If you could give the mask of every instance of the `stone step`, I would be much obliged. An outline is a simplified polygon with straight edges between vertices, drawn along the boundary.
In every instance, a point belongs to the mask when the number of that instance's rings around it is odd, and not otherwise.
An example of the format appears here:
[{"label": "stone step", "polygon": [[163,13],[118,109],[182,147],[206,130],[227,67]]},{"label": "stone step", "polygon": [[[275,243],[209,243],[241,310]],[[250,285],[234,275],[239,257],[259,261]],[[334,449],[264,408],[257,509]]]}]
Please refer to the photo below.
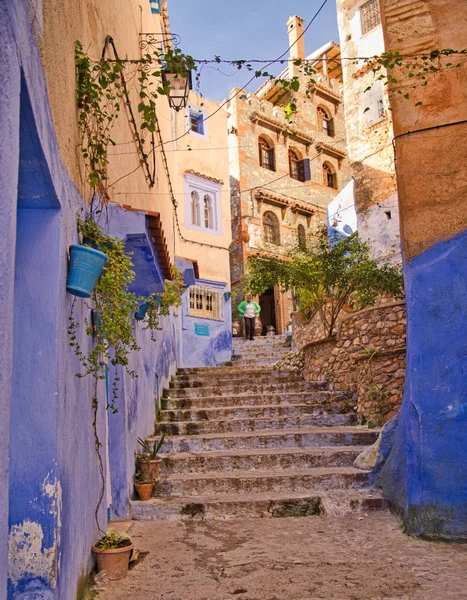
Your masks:
[{"label": "stone step", "polygon": [[263,359],[265,360],[244,360],[246,361],[240,360],[239,359],[238,364],[240,367],[244,367],[251,366],[252,363],[259,367],[269,368],[270,369],[274,367],[280,359],[280,357],[276,357],[273,359],[269,360]]},{"label": "stone step", "polygon": [[325,515],[342,516],[350,514],[386,509],[387,505],[379,491],[366,489],[320,492],[318,494],[297,492],[239,495],[230,495],[222,497],[197,496],[172,499],[153,498],[147,502],[131,501],[132,518],[136,520],[164,521],[229,520],[248,518],[269,518],[315,516]]},{"label": "stone step", "polygon": [[256,406],[281,405],[285,406],[295,404],[320,404],[325,405],[331,412],[335,412],[334,408],[337,402],[343,408],[337,412],[348,412],[348,406],[354,404],[348,392],[332,392],[321,390],[295,393],[286,392],[284,393],[268,393],[244,394],[225,396],[211,396],[191,397],[185,398],[166,396],[161,399],[161,408],[163,411],[168,410],[188,410],[193,409],[197,410],[204,409],[235,408],[249,406]]},{"label": "stone step", "polygon": [[324,428],[314,427],[303,429],[256,431],[257,432],[239,433],[209,434],[186,436],[170,436],[165,439],[164,448],[165,453],[195,452],[218,451],[239,449],[284,448],[336,446],[362,446],[374,444],[379,433],[379,429],[368,429],[358,426],[345,426],[343,427],[328,427]]},{"label": "stone step", "polygon": [[218,452],[202,452],[194,454],[187,453],[169,454],[161,454],[161,474],[202,473],[217,471],[224,472],[257,470],[262,471],[278,469],[279,471],[323,467],[352,466],[355,459],[362,450],[361,447],[344,446],[340,447],[332,446],[317,448],[295,448],[264,450],[242,450]]},{"label": "stone step", "polygon": [[[180,378],[174,379],[170,382],[169,389],[181,389],[207,387],[212,387],[214,383],[219,386],[234,386],[245,382],[245,377],[240,375],[230,377],[200,377],[192,376],[189,378]],[[256,385],[269,385],[279,383],[284,384],[288,384],[304,382],[304,378],[300,375],[289,372],[285,374],[282,373],[280,376],[270,376],[269,374],[257,375],[254,380]]]},{"label": "stone step", "polygon": [[334,414],[312,415],[305,415],[259,419],[237,419],[201,421],[162,422],[157,425],[156,432],[158,434],[166,433],[168,435],[193,435],[209,433],[248,432],[271,430],[282,430],[297,429],[305,427],[323,427],[342,426],[354,424],[356,420],[356,416],[351,414]]},{"label": "stone step", "polygon": [[369,485],[369,478],[370,472],[360,470],[353,467],[323,467],[321,468],[298,469],[283,471],[246,471],[198,473],[187,473],[162,476],[157,480],[154,493],[158,497],[177,497],[203,495],[251,494],[274,492],[296,492],[327,491],[331,489],[358,489]]},{"label": "stone step", "polygon": [[218,368],[212,371],[188,373],[180,369],[171,381],[177,382],[189,382],[200,381],[204,382],[209,381],[221,381],[229,380],[234,381],[243,380],[247,377],[262,378],[268,378],[274,381],[287,380],[291,377],[296,377],[297,373],[286,370],[266,370],[262,368],[258,369],[237,369],[231,367],[227,369]]},{"label": "stone step", "polygon": [[[161,423],[183,422],[190,421],[220,421],[226,419],[262,419],[286,417],[294,417],[302,415],[311,415],[338,414],[342,413],[343,407],[341,402],[337,401],[325,405],[317,403],[279,404],[273,404],[237,406],[221,406],[217,408],[211,408],[187,410],[161,410],[159,413],[159,419]],[[270,397],[268,395],[265,400]]]},{"label": "stone step", "polygon": [[320,389],[320,386],[315,383],[300,381],[292,383],[280,382],[262,384],[254,382],[245,381],[236,383],[223,385],[219,382],[197,388],[180,388],[164,390],[164,397],[170,396],[172,398],[189,398],[215,396],[226,396],[250,394],[264,394],[268,393],[275,394],[282,392],[302,392]]}]

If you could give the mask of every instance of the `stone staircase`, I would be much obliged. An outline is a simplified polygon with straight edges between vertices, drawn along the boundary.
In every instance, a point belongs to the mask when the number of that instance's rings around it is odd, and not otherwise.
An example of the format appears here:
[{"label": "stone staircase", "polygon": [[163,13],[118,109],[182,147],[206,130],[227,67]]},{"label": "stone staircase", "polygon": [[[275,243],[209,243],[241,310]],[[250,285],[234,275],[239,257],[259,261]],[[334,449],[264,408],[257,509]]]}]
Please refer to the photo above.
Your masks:
[{"label": "stone staircase", "polygon": [[272,366],[291,350],[286,344],[286,340],[285,336],[278,335],[269,337],[263,336],[257,337],[250,341],[243,338],[233,338],[233,364],[236,366],[251,366],[252,362],[256,366]]},{"label": "stone staircase", "polygon": [[235,340],[235,352],[242,355],[233,366],[179,370],[164,395],[156,434],[167,433],[163,449],[160,481],[156,484],[155,497],[146,502],[132,501],[132,517],[141,520],[179,520],[190,518],[234,519],[243,517],[298,516],[325,514],[345,514],[349,512],[382,508],[384,504],[379,492],[368,489],[370,473],[353,468],[353,461],[364,448],[374,442],[379,432],[357,426],[351,400],[346,393],[329,391],[323,382],[305,382],[302,377],[290,372],[272,370],[267,361],[280,358],[284,344],[273,338],[250,341]]}]

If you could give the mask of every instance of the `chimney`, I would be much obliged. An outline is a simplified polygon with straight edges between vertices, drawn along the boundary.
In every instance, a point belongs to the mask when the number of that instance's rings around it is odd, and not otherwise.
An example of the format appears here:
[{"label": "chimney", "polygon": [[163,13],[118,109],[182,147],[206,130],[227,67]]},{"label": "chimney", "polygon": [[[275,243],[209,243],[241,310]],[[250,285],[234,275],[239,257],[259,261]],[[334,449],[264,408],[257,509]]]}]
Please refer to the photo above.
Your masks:
[{"label": "chimney", "polygon": [[[303,33],[304,31],[304,19],[296,15],[290,17],[287,23],[287,26],[289,38],[290,54],[290,58],[292,61],[298,59],[305,59],[305,42]],[[291,63],[289,66],[289,73],[291,76],[295,76],[299,74],[299,68]]]}]

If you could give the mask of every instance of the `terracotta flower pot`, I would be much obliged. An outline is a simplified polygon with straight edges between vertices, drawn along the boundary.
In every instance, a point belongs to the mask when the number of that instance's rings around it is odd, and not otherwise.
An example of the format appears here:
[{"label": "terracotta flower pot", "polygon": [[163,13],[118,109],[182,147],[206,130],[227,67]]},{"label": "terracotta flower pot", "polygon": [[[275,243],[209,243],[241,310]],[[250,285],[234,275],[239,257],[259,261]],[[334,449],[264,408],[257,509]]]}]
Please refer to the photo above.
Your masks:
[{"label": "terracotta flower pot", "polygon": [[154,488],[155,484],[154,482],[134,482],[134,486],[140,501],[146,501],[150,499]]},{"label": "terracotta flower pot", "polygon": [[137,461],[137,470],[139,471],[141,480],[146,481],[144,482],[156,481],[159,475],[160,459],[147,459],[139,457]]},{"label": "terracotta flower pot", "polygon": [[93,545],[93,551],[96,557],[98,572],[104,570],[106,571],[110,580],[120,579],[126,576],[128,572],[128,567],[131,554],[134,545],[130,543],[130,545],[115,549],[104,550]]}]

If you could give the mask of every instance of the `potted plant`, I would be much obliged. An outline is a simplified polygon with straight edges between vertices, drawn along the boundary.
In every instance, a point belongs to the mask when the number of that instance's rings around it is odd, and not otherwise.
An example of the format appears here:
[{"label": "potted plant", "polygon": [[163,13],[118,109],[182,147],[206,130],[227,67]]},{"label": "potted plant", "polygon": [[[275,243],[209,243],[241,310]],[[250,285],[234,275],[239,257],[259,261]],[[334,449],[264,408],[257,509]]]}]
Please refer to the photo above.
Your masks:
[{"label": "potted plant", "polygon": [[110,580],[120,579],[126,576],[128,572],[128,566],[133,547],[130,537],[125,533],[120,533],[112,529],[108,529],[105,534],[97,543],[93,545],[93,551],[96,557],[98,572],[105,570]]},{"label": "potted plant", "polygon": [[152,495],[153,489],[154,491],[155,482],[153,481],[144,480],[140,472],[141,471],[137,471],[134,476],[134,486],[137,494],[140,501],[146,501],[150,499]]},{"label": "potted plant", "polygon": [[146,440],[138,438],[138,442],[141,446],[144,452],[137,455],[137,467],[140,477],[144,481],[151,481],[155,482],[157,480],[159,473],[160,460],[157,456],[164,442],[165,434],[162,435],[159,441],[155,440],[152,444]]},{"label": "potted plant", "polygon": [[93,290],[97,282],[103,271],[107,258],[106,254],[94,248],[83,245],[74,244],[70,246],[70,265],[67,282],[67,290],[69,293],[79,297],[90,298]]}]

